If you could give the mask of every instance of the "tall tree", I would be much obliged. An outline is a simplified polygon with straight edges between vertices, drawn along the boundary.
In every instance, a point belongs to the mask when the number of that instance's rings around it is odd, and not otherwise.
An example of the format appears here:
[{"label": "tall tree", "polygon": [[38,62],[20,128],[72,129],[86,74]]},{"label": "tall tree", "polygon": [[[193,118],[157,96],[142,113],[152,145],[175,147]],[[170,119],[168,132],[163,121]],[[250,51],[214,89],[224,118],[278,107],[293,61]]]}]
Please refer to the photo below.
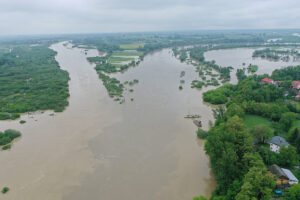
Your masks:
[{"label": "tall tree", "polygon": [[290,187],[289,191],[290,197],[289,195],[288,200],[299,200],[300,198],[300,184],[294,184],[294,185]]},{"label": "tall tree", "polygon": [[278,155],[278,161],[281,166],[286,167],[293,167],[295,165],[299,158],[297,153],[296,148],[291,145],[287,146],[289,147],[281,147],[280,149],[280,153]]},{"label": "tall tree", "polygon": [[273,131],[268,127],[264,125],[258,125],[254,127],[251,131],[251,132],[255,139],[257,139],[257,141],[263,144],[268,140],[266,139],[268,139],[273,136]]},{"label": "tall tree", "polygon": [[297,116],[296,113],[291,112],[287,112],[287,113],[282,114],[280,121],[281,125],[282,123],[284,127],[287,132],[290,128],[291,128],[292,124],[296,117]]},{"label": "tall tree", "polygon": [[265,167],[253,166],[246,175],[244,179],[244,182],[241,189],[240,193],[236,196],[235,200],[269,200],[271,197],[272,190],[275,186],[276,184],[274,175],[270,174],[268,174],[266,169]]},{"label": "tall tree", "polygon": [[218,183],[224,186],[219,192],[225,194],[227,189],[234,180],[239,179],[243,177],[243,168],[242,160],[245,154],[251,152],[253,148],[252,139],[245,125],[242,120],[238,116],[234,116],[227,121],[222,123],[219,125],[212,128],[209,133],[205,146],[206,152],[210,155],[212,167],[215,173]]}]

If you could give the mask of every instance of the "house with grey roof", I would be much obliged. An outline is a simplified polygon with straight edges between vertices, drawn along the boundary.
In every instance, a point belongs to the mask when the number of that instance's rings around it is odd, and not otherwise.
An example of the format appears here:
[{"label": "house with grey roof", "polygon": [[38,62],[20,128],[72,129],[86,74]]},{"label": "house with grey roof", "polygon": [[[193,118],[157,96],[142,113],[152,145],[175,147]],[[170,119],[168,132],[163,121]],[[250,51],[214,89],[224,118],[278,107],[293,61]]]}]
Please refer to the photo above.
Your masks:
[{"label": "house with grey roof", "polygon": [[269,142],[268,142],[270,145],[270,150],[276,153],[279,153],[280,148],[283,146],[287,147],[289,144],[285,139],[279,136],[274,136],[274,138],[273,136]]},{"label": "house with grey roof", "polygon": [[299,181],[298,180],[290,170],[288,169],[281,168],[288,178],[289,181],[289,185],[297,184]]},{"label": "house with grey roof", "polygon": [[285,188],[298,183],[298,179],[295,177],[291,171],[287,169],[281,168],[278,165],[274,164],[270,166],[269,171],[276,176],[277,180],[276,181],[277,188]]}]

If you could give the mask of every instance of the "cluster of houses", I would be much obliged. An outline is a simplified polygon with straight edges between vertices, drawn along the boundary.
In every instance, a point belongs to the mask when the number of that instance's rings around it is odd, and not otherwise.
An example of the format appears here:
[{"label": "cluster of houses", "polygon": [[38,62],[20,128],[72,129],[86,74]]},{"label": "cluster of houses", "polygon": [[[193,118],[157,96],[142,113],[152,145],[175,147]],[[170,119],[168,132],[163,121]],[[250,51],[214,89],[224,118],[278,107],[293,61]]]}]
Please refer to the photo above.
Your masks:
[{"label": "cluster of houses", "polygon": [[[294,184],[298,184],[299,181],[289,169],[281,168],[278,165],[274,164],[269,168],[269,173],[270,173],[274,174],[277,178],[277,188],[282,189],[290,186]],[[273,152],[278,153],[280,152],[280,148],[284,148],[289,146],[289,143],[283,138],[279,136],[274,136],[269,140],[270,150]],[[300,101],[300,81],[293,81],[291,87],[291,89],[295,91],[296,93],[295,99]],[[261,80],[262,85],[263,84],[273,84],[278,86],[280,83],[279,81],[275,81],[271,79],[267,78],[265,78]]]},{"label": "cluster of houses", "polygon": [[[300,81],[293,81],[291,85],[291,89],[295,91],[296,93],[295,99],[298,100],[300,100]],[[261,83],[269,84],[273,84],[278,85],[280,84],[280,81],[275,81],[271,79],[267,78],[265,78],[261,80]]]}]

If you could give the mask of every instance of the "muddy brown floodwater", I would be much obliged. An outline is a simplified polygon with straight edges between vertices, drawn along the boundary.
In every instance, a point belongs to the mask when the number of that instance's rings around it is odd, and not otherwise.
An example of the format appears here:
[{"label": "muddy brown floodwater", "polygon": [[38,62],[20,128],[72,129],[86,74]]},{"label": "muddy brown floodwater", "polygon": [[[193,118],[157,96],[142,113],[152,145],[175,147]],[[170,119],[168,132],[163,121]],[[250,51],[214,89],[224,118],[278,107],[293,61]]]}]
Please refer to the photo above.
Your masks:
[{"label": "muddy brown floodwater", "polygon": [[[90,199],[113,200],[164,200],[168,199],[177,200],[190,199],[194,196],[202,194],[209,197],[216,184],[209,165],[209,159],[204,150],[204,142],[197,139],[195,132],[197,129],[191,120],[182,118],[186,114],[201,113],[204,129],[208,129],[208,121],[213,119],[210,107],[202,103],[202,92],[211,88],[200,91],[190,88],[191,81],[197,78],[194,67],[180,62],[173,57],[169,49],[162,50],[146,56],[143,62],[137,67],[129,69],[126,73],[113,75],[123,81],[138,79],[139,83],[133,86],[134,92],[125,91],[126,102],[121,105],[109,98],[106,91],[97,75],[93,65],[86,60],[87,56],[94,56],[99,53],[95,50],[91,50],[85,55],[83,50],[58,43],[51,46],[58,53],[56,58],[62,68],[68,71],[71,79],[69,83],[70,94],[69,105],[64,112],[51,115],[52,111],[25,114],[20,118],[28,122],[22,125],[18,121],[0,121],[0,130],[11,128],[22,131],[22,138],[14,143],[11,150],[0,152],[0,187],[8,186],[11,190],[5,195],[0,195],[0,199],[21,200],[75,200]],[[183,90],[179,91],[180,80],[179,76],[182,70],[186,71],[184,78]],[[134,101],[129,100],[134,97]]]},{"label": "muddy brown floodwater", "polygon": [[[274,61],[266,59],[258,58],[253,58],[252,55],[255,50],[254,48],[237,48],[235,49],[225,49],[209,51],[204,54],[206,60],[209,61],[215,60],[217,64],[224,67],[228,66],[232,66],[234,69],[231,74],[231,80],[230,82],[235,84],[237,83],[236,70],[236,69],[247,68],[250,64],[254,65],[258,65],[258,69],[257,74],[271,74],[275,69],[279,69],[284,67],[291,66],[300,65],[300,61],[294,61],[291,58],[289,62],[285,62],[280,60],[278,61]],[[243,63],[245,63],[244,67]]]}]

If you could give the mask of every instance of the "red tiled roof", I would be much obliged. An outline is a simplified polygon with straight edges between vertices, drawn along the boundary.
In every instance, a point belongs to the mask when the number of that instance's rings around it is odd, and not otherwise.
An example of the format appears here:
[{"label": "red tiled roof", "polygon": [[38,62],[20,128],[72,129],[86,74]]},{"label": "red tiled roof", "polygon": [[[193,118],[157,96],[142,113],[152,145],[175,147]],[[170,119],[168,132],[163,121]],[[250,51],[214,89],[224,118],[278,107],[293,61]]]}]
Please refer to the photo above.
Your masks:
[{"label": "red tiled roof", "polygon": [[266,83],[272,83],[273,81],[274,80],[267,78],[265,78],[261,80],[261,82]]},{"label": "red tiled roof", "polygon": [[292,83],[292,87],[295,89],[300,89],[300,81],[293,81]]}]

